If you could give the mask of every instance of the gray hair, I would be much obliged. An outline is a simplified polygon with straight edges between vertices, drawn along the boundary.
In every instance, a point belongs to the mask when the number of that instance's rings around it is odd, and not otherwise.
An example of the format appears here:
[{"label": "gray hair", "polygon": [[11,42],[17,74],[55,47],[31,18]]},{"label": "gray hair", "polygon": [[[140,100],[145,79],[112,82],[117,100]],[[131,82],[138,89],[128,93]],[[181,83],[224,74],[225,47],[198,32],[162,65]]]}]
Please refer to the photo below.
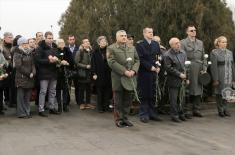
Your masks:
[{"label": "gray hair", "polygon": [[13,34],[10,32],[6,32],[3,34],[4,38],[11,36],[13,37]]},{"label": "gray hair", "polygon": [[56,44],[58,47],[59,43],[65,43],[64,40],[59,38],[59,39],[56,40]]},{"label": "gray hair", "polygon": [[101,40],[103,40],[104,39],[107,43],[107,38],[104,36],[99,36],[97,39],[97,43],[99,44]]},{"label": "gray hair", "polygon": [[180,40],[178,38],[174,37],[169,40],[169,45],[172,46],[176,40]]},{"label": "gray hair", "polygon": [[121,33],[126,33],[126,31],[124,30],[118,30],[116,33],[116,37]]}]

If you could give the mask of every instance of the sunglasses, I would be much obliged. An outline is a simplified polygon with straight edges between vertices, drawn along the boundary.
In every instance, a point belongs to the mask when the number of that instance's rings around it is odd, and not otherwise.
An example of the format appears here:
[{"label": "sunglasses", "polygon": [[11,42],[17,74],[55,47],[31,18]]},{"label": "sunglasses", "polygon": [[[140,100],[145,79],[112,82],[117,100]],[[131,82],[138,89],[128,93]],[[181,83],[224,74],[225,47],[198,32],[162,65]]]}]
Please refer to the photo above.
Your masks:
[{"label": "sunglasses", "polygon": [[189,32],[196,32],[198,30],[189,30]]}]

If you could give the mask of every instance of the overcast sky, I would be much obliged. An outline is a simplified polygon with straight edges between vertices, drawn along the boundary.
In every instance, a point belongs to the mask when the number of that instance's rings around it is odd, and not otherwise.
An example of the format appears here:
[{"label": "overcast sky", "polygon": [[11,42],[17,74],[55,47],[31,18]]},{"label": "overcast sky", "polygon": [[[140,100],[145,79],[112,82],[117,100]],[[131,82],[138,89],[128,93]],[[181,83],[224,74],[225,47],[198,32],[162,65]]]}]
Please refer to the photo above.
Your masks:
[{"label": "overcast sky", "polygon": [[[31,37],[35,37],[35,33],[39,31],[46,32],[44,31],[49,31],[53,30],[54,35],[54,39],[58,37],[58,33],[60,29],[57,23],[58,23],[62,13],[64,13],[67,8],[68,7],[71,0],[0,0],[0,24],[1,28],[0,35],[2,38],[3,33],[7,31],[12,32],[14,36],[18,34],[20,34],[28,38]],[[51,26],[52,24],[52,28],[51,30]]]},{"label": "overcast sky", "polygon": [[[0,0],[0,25],[2,29],[0,32],[0,35],[2,38],[3,32],[9,31],[13,33],[15,37],[15,35],[20,34],[28,38],[31,37],[35,37],[35,33],[39,31],[40,31],[44,32],[49,30],[49,31],[53,30],[54,36],[56,38],[58,37],[58,33],[60,29],[57,23],[58,23],[62,13],[64,13],[67,8],[68,7],[71,0]],[[227,0],[229,6],[231,6],[232,10],[235,11],[235,0]],[[51,26],[52,24],[52,28],[51,30]]]}]

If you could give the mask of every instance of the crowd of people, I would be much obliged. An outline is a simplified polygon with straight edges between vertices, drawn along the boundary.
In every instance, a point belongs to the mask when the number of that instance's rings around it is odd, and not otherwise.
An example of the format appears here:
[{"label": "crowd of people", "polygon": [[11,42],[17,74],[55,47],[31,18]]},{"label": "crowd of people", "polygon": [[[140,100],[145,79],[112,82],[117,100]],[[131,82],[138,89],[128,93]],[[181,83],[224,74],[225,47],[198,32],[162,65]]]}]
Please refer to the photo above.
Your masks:
[{"label": "crowd of people", "polygon": [[[128,119],[131,105],[135,102],[139,102],[139,117],[141,122],[146,123],[150,121],[163,121],[159,116],[158,109],[165,104],[170,104],[170,116],[172,121],[178,123],[185,121],[194,117],[204,117],[200,110],[203,93],[203,87],[212,80],[213,86],[213,90],[216,95],[216,100],[219,117],[231,116],[228,110],[227,105],[228,100],[233,96],[233,89],[235,77],[233,54],[227,47],[227,39],[223,35],[214,40],[215,49],[210,52],[210,61],[204,49],[203,42],[196,38],[197,32],[195,25],[189,25],[186,29],[187,38],[181,40],[178,38],[174,37],[169,40],[170,49],[166,49],[162,44],[159,36],[154,36],[153,28],[147,27],[143,29],[143,40],[134,43],[134,35],[128,34],[123,30],[116,31],[116,42],[108,46],[108,39],[104,36],[97,37],[97,47],[92,47],[90,43],[89,38],[85,37],[80,41],[80,45],[76,45],[76,37],[73,35],[69,35],[66,43],[63,39],[54,39],[52,32],[37,32],[35,38],[26,38],[20,35],[13,38],[13,34],[5,31],[0,48],[0,115],[4,115],[4,110],[6,110],[6,104],[10,107],[16,107],[16,113],[18,118],[31,118],[30,103],[33,99],[37,107],[39,116],[44,117],[48,117],[48,113],[57,115],[63,112],[69,112],[70,103],[71,87],[74,86],[74,92],[75,100],[80,110],[91,109],[95,109],[100,113],[110,111],[112,105],[115,123],[117,127],[130,127],[134,125]],[[94,85],[97,96],[96,104],[91,104],[91,96],[94,91]],[[209,65],[211,73],[210,76],[207,72]]]}]

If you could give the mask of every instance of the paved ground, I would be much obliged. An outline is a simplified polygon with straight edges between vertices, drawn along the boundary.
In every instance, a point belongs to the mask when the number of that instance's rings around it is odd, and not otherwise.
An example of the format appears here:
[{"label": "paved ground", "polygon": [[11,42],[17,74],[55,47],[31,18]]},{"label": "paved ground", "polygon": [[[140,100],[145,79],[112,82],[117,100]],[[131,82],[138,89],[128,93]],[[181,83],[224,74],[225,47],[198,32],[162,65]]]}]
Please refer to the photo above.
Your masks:
[{"label": "paved ground", "polygon": [[76,105],[72,104],[70,113],[66,113],[59,116],[51,115],[47,118],[41,118],[35,114],[32,119],[19,119],[14,116],[14,110],[12,110],[5,116],[0,118],[0,155],[120,155],[206,155],[234,155],[235,137],[235,109],[232,110],[233,117],[222,119],[217,116],[215,110],[203,111],[207,115],[203,118],[195,118],[192,120],[184,123],[178,124],[171,122],[168,116],[163,116],[164,122],[151,122],[147,124],[141,123],[135,115],[130,117],[135,126],[131,128],[124,128],[120,129],[114,126],[111,113],[100,114],[93,110],[80,111]]}]

